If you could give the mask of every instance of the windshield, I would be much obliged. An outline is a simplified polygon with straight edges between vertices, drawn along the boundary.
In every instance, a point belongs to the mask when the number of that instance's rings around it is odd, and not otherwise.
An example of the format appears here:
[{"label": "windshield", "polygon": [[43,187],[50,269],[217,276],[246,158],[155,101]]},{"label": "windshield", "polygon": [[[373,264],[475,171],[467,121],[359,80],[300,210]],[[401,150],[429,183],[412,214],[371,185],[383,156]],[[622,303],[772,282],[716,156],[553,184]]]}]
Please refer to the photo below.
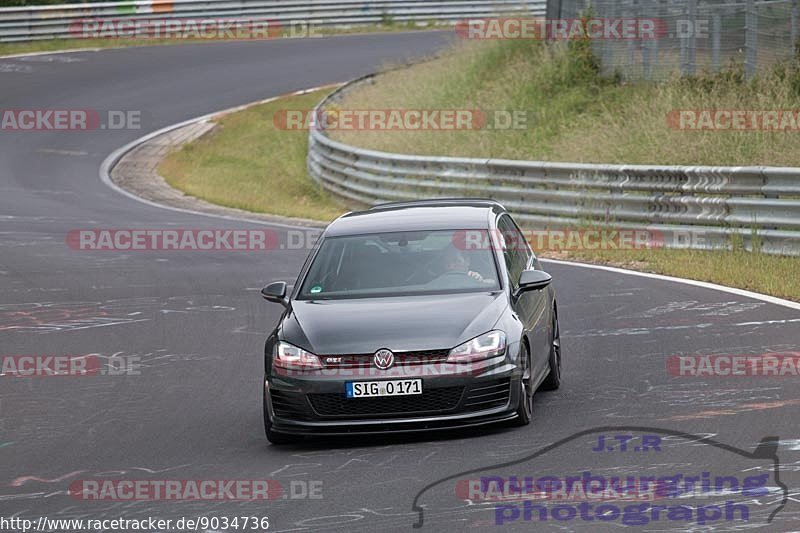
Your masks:
[{"label": "windshield", "polygon": [[[495,259],[490,246],[467,248],[458,237],[464,230],[438,230],[431,231],[397,232],[327,238],[322,244],[304,280],[298,299],[326,299],[404,295],[493,291],[500,289]],[[488,239],[487,231],[482,238]]]}]

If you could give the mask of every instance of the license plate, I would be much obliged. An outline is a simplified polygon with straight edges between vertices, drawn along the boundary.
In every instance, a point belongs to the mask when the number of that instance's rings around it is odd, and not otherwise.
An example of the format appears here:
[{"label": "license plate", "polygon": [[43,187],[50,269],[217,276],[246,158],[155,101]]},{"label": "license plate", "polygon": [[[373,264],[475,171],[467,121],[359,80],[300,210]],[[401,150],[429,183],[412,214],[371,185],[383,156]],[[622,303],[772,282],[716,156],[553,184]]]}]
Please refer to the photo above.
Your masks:
[{"label": "license plate", "polygon": [[422,379],[412,379],[410,380],[376,381],[364,382],[347,382],[346,385],[347,398],[381,397],[386,396],[415,395],[422,394]]}]

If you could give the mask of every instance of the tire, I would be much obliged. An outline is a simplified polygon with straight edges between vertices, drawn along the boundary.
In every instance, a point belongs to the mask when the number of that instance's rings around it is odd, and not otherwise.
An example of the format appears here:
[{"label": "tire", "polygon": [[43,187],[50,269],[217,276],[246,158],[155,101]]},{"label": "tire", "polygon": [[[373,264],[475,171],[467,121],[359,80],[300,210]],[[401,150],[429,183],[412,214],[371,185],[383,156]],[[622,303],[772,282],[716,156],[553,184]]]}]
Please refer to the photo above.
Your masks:
[{"label": "tire", "polygon": [[266,389],[263,390],[263,413],[264,425],[266,437],[270,443],[277,445],[283,444],[287,444],[297,441],[294,436],[282,433],[276,432],[272,430],[272,423],[269,417],[269,415],[266,394]]},{"label": "tire", "polygon": [[562,360],[559,323],[556,308],[554,303],[553,316],[553,321],[550,348],[549,362],[550,372],[541,385],[541,390],[548,391],[557,390],[561,384],[561,370]]},{"label": "tire", "polygon": [[513,422],[515,426],[524,426],[530,424],[532,417],[534,391],[532,385],[532,377],[531,362],[528,348],[524,343],[521,343],[520,360],[524,366],[523,369],[523,374],[520,380],[520,389],[519,400],[516,412],[517,416]]}]

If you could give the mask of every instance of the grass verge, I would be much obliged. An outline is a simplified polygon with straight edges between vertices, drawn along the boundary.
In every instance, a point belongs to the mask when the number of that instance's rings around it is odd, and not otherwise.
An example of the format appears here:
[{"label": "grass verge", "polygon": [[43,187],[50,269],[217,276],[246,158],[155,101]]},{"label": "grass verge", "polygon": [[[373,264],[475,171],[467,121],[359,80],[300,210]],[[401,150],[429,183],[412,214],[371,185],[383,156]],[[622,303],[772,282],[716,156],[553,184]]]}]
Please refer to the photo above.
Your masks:
[{"label": "grass verge", "polygon": [[307,131],[289,131],[276,128],[272,119],[279,110],[310,110],[328,92],[323,90],[303,95],[284,98],[223,117],[212,133],[184,146],[163,160],[158,170],[170,185],[191,195],[217,204],[256,212],[326,221],[330,221],[345,211],[345,207],[309,178],[306,169]]}]

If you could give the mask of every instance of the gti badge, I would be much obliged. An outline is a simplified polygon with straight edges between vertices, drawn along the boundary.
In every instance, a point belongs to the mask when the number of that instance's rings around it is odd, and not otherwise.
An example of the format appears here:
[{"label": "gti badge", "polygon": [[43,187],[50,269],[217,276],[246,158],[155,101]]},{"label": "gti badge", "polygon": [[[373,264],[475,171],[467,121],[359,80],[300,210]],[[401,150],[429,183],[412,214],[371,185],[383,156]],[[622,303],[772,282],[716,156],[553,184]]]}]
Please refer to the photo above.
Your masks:
[{"label": "gti badge", "polygon": [[387,349],[381,349],[376,351],[374,355],[374,365],[380,369],[385,370],[391,367],[394,363],[394,353]]}]

